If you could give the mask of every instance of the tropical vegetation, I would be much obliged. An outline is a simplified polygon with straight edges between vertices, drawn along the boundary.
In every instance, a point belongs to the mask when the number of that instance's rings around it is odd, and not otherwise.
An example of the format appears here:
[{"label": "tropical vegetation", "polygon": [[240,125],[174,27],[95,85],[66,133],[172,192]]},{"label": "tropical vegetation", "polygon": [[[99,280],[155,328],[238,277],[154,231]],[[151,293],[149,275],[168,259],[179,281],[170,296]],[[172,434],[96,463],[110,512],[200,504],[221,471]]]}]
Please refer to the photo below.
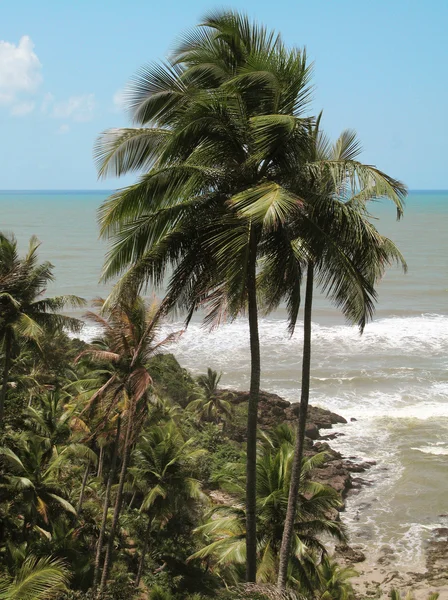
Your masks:
[{"label": "tropical vegetation", "polygon": [[[351,582],[356,572],[330,555],[330,542],[346,542],[349,536],[338,514],[344,504],[339,492],[317,480],[329,457],[304,439],[310,391],[313,294],[319,288],[361,333],[374,312],[377,282],[392,263],[407,268],[398,248],[378,231],[369,211],[369,202],[386,198],[402,217],[406,186],[359,158],[361,147],[354,131],[345,131],[332,144],[321,130],[322,115],[310,114],[312,67],[303,48],[287,48],[280,35],[235,12],[210,13],[176,45],[166,62],[142,68],[127,87],[128,108],[135,126],[101,133],[94,150],[100,177],[139,172],[138,182],[111,195],[99,209],[100,234],[110,242],[101,279],[115,282],[108,299],[96,299],[83,319],[93,323],[98,335],[87,343],[76,338],[84,322],[62,312],[85,304],[76,296],[45,297],[45,289],[53,279],[52,264],[38,261],[39,242],[32,237],[27,254],[21,258],[14,236],[0,232],[0,600],[42,598],[73,600],[149,598],[153,600],[262,599],[350,600],[356,598]],[[296,326],[304,295],[304,338],[298,418],[294,426],[277,421],[267,430],[258,426],[261,373],[259,315],[286,304],[290,334]],[[220,389],[221,374],[203,365],[205,373],[192,377],[167,350],[183,334],[167,324],[170,314],[182,312],[186,328],[197,311],[210,328],[245,314],[249,323],[250,387],[247,405],[239,402],[234,392]],[[162,297],[159,303],[145,298],[148,286]]]}]

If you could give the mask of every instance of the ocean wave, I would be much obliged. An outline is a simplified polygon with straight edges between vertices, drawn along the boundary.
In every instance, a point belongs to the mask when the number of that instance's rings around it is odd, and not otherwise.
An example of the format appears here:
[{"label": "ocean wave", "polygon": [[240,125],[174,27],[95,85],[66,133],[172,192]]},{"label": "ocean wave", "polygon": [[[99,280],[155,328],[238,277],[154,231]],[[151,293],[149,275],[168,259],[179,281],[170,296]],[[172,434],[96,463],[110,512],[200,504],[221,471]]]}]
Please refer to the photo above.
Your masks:
[{"label": "ocean wave", "polygon": [[436,445],[427,445],[429,446],[419,447],[413,447],[410,449],[415,450],[421,452],[425,454],[429,454],[437,456],[443,456],[448,455],[448,448],[444,448]]},{"label": "ocean wave", "polygon": [[[349,353],[398,349],[406,354],[411,354],[417,351],[421,353],[427,348],[435,352],[448,350],[448,316],[428,314],[417,317],[392,317],[372,322],[367,325],[362,336],[356,327],[340,325],[328,326],[312,323],[312,342],[315,350],[329,345],[340,353]],[[198,323],[191,323],[178,344],[179,351],[204,349],[204,345],[209,350],[248,350],[249,344],[248,324],[246,319],[237,319],[210,332]],[[265,319],[260,320],[259,326],[262,349],[268,348],[275,353],[285,348],[292,349],[296,346],[300,347],[303,340],[302,323],[298,323],[295,333],[290,337],[287,330],[287,320]],[[97,326],[86,323],[80,338],[87,341],[100,332]],[[163,330],[170,331],[184,328],[181,322],[164,325]]]}]

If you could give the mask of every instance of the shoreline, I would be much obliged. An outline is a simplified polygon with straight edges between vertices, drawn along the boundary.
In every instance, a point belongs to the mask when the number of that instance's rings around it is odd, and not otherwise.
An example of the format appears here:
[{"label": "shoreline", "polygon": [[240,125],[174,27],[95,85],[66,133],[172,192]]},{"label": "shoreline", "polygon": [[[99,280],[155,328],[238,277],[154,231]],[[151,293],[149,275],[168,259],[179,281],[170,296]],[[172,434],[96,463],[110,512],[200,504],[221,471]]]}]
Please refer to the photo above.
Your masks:
[{"label": "shoreline", "polygon": [[[412,591],[416,600],[427,600],[429,594],[436,592],[440,594],[440,600],[448,596],[448,528],[439,527],[434,529],[431,539],[424,544],[423,553],[419,560],[408,565],[394,563],[396,555],[393,547],[386,544],[377,550],[370,549],[368,544],[351,543],[350,538],[346,547],[335,547],[335,559],[343,565],[353,568],[360,574],[351,581],[358,598],[376,597],[380,588],[385,595],[394,587],[404,593]],[[346,509],[345,500],[360,492],[366,487],[372,488],[376,485],[376,481],[365,480],[362,475],[378,463],[373,460],[365,460],[352,456],[346,457],[331,447],[331,441],[344,433],[331,431],[334,425],[350,423],[345,418],[329,410],[310,405],[306,435],[308,439],[307,455],[325,450],[329,456],[325,467],[315,471],[314,480],[330,485],[340,492],[344,503],[342,508],[334,518],[344,520]],[[294,422],[297,418],[296,405],[275,394],[262,391],[260,395],[259,416],[260,429],[268,428],[282,422]],[[238,406],[247,400],[248,393],[231,390],[234,395],[232,402]]]}]

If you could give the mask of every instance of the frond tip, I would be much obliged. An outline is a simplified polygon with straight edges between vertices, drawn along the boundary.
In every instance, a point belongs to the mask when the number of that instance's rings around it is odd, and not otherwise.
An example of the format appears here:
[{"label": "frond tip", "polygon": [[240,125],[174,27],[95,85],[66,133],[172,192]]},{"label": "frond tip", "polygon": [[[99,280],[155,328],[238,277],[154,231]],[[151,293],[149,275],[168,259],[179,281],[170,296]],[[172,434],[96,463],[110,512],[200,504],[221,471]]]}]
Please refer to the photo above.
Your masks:
[{"label": "frond tip", "polygon": [[59,559],[50,557],[40,558],[33,556],[29,556],[22,565],[18,573],[12,582],[0,584],[0,600],[49,600],[56,599],[61,594],[66,591],[70,579],[69,570],[63,561]]}]

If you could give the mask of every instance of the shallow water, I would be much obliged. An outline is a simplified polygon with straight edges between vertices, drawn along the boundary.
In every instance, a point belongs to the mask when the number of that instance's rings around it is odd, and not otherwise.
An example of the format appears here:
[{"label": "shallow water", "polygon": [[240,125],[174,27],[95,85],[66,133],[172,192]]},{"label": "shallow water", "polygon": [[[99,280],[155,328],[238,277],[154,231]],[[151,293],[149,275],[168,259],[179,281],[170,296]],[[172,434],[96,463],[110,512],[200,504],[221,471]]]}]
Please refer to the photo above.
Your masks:
[{"label": "shallow water", "polygon": [[[392,207],[375,206],[379,229],[398,244],[408,262],[409,272],[406,276],[398,269],[390,270],[379,286],[379,304],[374,322],[368,325],[362,337],[355,328],[346,326],[343,320],[324,298],[316,298],[313,322],[312,386],[311,401],[357,420],[337,428],[343,435],[331,444],[343,453],[376,460],[377,464],[363,476],[375,484],[349,499],[345,516],[353,542],[362,543],[371,550],[389,543],[397,548],[400,563],[413,566],[420,560],[424,541],[434,527],[442,524],[448,508],[448,192],[415,192],[410,194],[404,219],[397,224]],[[42,240],[41,256],[55,264],[56,279],[47,292],[51,294],[74,293],[89,299],[107,294],[108,288],[97,284],[106,246],[98,240],[96,213],[105,193],[0,193],[0,230],[13,230],[23,245],[33,232]],[[195,320],[173,350],[183,365],[198,373],[210,367],[223,372],[223,385],[248,388],[248,328],[246,320],[241,319],[208,334]],[[263,388],[277,393],[292,401],[298,400],[302,334],[300,324],[291,339],[287,334],[284,310],[261,320],[260,335],[262,346]],[[181,329],[181,324],[171,323],[166,329]],[[90,337],[93,330],[87,326],[83,336]]]}]

